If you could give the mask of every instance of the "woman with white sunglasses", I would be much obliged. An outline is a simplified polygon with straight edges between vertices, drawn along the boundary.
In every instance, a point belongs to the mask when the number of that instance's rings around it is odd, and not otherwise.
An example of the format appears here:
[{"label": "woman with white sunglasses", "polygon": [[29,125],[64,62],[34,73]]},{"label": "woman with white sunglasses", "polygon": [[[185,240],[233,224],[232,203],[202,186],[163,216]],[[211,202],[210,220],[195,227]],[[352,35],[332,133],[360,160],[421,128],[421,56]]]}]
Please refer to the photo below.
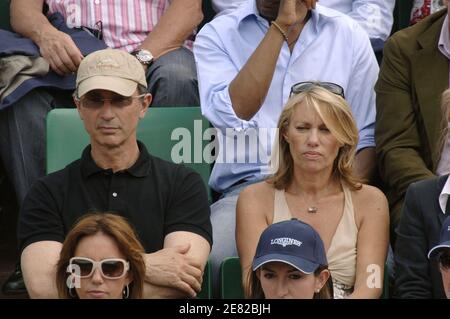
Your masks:
[{"label": "woman with white sunglasses", "polygon": [[56,284],[60,298],[79,299],[114,299],[141,298],[145,273],[145,264],[143,258],[144,250],[133,229],[123,217],[108,213],[98,213],[87,215],[79,220],[67,236],[62,248],[59,261],[57,265]]}]

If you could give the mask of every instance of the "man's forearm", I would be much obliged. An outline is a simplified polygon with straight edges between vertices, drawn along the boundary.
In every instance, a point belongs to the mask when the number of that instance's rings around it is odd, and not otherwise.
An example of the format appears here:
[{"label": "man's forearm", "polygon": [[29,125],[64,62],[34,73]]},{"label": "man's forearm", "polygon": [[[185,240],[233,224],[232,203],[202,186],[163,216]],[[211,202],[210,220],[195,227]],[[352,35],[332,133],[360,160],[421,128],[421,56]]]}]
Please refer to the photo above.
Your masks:
[{"label": "man's forearm", "polygon": [[355,159],[355,169],[357,176],[361,178],[366,182],[370,184],[373,180],[375,172],[376,166],[376,155],[374,146],[373,147],[365,148],[358,152]]},{"label": "man's forearm", "polygon": [[184,42],[192,33],[195,28],[199,25],[203,18],[202,7],[202,1],[198,0],[173,0],[170,6],[160,19],[155,27],[142,44],[141,47],[150,51],[155,58],[157,58],[165,54],[182,46]]},{"label": "man's forearm", "polygon": [[12,0],[10,7],[10,15],[11,25],[14,31],[30,39],[38,45],[39,45],[40,35],[47,30],[55,29],[50,23],[47,18],[43,13],[43,0],[35,0],[31,1],[27,0]]},{"label": "man's forearm", "polygon": [[229,91],[233,109],[238,117],[245,120],[249,120],[257,113],[264,102],[274,75],[276,65],[284,40],[282,34],[274,27],[270,27],[264,38],[250,58],[241,70],[230,84]]}]

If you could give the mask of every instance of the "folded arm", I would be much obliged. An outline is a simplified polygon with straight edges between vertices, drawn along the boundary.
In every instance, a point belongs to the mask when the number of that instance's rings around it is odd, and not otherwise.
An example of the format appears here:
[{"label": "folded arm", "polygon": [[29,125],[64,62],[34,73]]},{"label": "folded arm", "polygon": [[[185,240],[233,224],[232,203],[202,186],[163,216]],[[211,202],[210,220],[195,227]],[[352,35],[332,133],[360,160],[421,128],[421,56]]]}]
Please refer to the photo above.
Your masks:
[{"label": "folded arm", "polygon": [[59,255],[62,247],[61,243],[54,241],[41,241],[28,245],[23,251],[21,257],[21,267],[26,287],[30,298],[38,298],[53,299],[58,298],[58,294],[56,286],[56,265],[59,259]]},{"label": "folded arm", "polygon": [[210,250],[210,246],[207,240],[196,234],[188,232],[179,231],[168,234],[165,239],[164,244],[164,249],[154,253],[145,255],[146,269],[146,275],[144,291],[144,297],[149,298],[176,298],[195,297],[201,289],[204,268],[208,258]]}]

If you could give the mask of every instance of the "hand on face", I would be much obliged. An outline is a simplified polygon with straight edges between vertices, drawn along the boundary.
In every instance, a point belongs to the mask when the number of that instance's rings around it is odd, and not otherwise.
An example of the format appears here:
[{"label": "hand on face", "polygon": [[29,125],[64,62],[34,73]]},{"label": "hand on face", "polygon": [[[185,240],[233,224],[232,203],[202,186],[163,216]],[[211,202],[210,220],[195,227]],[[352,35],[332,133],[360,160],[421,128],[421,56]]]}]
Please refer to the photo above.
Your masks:
[{"label": "hand on face", "polygon": [[282,26],[288,28],[296,24],[304,22],[310,10],[315,9],[316,4],[316,0],[281,0],[279,6],[278,15],[275,21]]}]

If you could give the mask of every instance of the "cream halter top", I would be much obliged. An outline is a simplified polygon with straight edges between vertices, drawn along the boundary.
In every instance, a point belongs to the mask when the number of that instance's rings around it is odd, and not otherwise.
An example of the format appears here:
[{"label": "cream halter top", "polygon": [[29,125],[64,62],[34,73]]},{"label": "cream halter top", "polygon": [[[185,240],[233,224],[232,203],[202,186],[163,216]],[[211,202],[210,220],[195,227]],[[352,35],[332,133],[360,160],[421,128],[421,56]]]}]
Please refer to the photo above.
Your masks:
[{"label": "cream halter top", "polygon": [[[342,184],[344,195],[344,210],[341,219],[333,237],[327,253],[328,266],[333,280],[334,295],[335,299],[342,298],[352,292],[355,283],[356,273],[356,257],[357,249],[356,249],[358,230],[355,220],[353,204],[349,188]],[[287,203],[284,190],[275,190],[274,210],[273,223],[291,219],[292,215]]]}]

